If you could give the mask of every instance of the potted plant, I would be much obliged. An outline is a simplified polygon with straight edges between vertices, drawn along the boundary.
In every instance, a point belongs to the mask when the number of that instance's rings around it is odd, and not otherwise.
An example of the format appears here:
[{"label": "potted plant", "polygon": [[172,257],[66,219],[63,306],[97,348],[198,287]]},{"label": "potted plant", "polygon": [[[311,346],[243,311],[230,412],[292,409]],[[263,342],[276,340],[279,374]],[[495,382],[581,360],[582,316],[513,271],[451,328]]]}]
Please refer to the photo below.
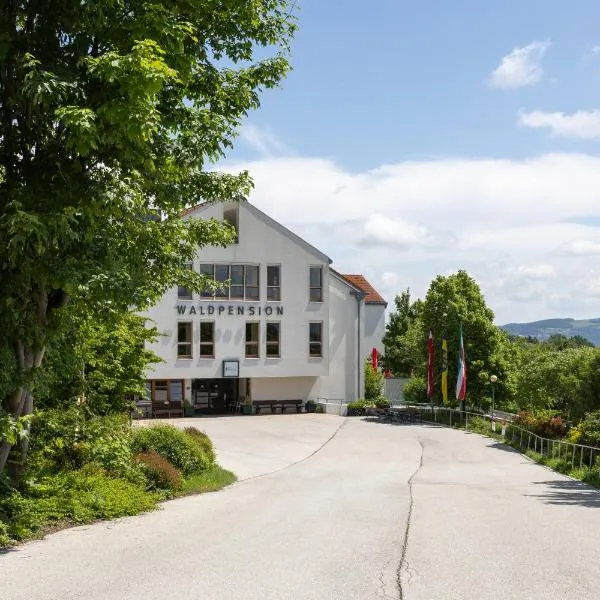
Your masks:
[{"label": "potted plant", "polygon": [[245,415],[252,415],[253,413],[253,408],[252,401],[250,397],[251,396],[246,396],[242,405],[242,413]]},{"label": "potted plant", "polygon": [[317,403],[313,400],[310,399],[305,402],[305,409],[307,413],[316,413],[317,407]]},{"label": "potted plant", "polygon": [[185,399],[187,400],[184,400],[184,416],[187,417],[192,417],[195,415],[195,411],[189,400]]}]

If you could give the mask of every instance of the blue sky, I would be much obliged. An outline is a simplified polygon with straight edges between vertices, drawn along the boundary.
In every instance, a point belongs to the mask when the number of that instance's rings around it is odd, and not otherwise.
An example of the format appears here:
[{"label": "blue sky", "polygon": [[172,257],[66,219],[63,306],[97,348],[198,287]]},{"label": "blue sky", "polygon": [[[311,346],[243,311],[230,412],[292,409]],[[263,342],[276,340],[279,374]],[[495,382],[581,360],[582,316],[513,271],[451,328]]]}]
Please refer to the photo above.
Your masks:
[{"label": "blue sky", "polygon": [[363,272],[389,300],[406,286],[422,297],[432,277],[464,267],[478,279],[499,322],[561,316],[600,316],[600,114],[600,4],[587,0],[570,3],[548,0],[458,1],[452,2],[381,0],[372,6],[356,1],[299,0],[299,26],[291,58],[294,70],[278,89],[264,93],[261,108],[250,116],[225,167],[250,169],[257,187],[249,200],[329,254],[337,267],[348,272]]}]

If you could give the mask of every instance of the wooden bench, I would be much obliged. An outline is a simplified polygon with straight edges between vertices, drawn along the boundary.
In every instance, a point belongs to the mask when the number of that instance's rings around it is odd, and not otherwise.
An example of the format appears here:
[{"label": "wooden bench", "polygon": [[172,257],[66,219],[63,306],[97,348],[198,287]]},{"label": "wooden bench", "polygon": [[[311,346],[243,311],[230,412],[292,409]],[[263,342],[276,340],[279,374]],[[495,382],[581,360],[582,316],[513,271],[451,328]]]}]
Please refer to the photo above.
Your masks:
[{"label": "wooden bench", "polygon": [[302,413],[303,400],[258,400],[253,402],[253,406],[256,414],[260,414],[262,409],[270,409],[271,413],[275,414],[279,408],[283,415],[288,407],[295,407],[297,413]]},{"label": "wooden bench", "polygon": [[155,401],[152,404],[152,417],[157,418],[162,416],[166,416],[167,418],[176,417],[183,417],[184,415],[183,407],[181,402]]}]

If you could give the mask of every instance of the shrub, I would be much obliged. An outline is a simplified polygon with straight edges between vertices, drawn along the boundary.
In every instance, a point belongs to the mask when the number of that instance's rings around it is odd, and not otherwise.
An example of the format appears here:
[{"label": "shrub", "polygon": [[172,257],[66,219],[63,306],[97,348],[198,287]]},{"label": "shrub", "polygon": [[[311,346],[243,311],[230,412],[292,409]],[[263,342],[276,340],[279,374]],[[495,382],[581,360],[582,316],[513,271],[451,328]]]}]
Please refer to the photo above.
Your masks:
[{"label": "shrub", "polygon": [[532,413],[525,411],[521,411],[515,418],[514,423],[540,436],[548,438],[559,438],[565,435],[567,428],[561,417],[550,411],[541,411],[536,413]]},{"label": "shrub", "polygon": [[176,491],[181,489],[183,484],[183,479],[181,473],[167,460],[155,452],[152,451],[148,452],[143,452],[137,455],[136,459],[142,467],[143,470],[151,489],[161,489],[171,491]]},{"label": "shrub", "polygon": [[409,379],[404,389],[404,398],[406,402],[413,404],[418,403],[422,403],[427,401],[427,383],[424,377],[414,376]]},{"label": "shrub", "polygon": [[385,409],[390,407],[391,406],[391,402],[386,398],[382,396],[375,400],[375,407],[379,409]]},{"label": "shrub", "polygon": [[363,409],[370,405],[371,404],[364,399],[359,399],[355,401],[348,404],[348,408],[351,409]]},{"label": "shrub", "polygon": [[593,411],[595,412],[588,413],[584,419],[576,428],[579,435],[579,439],[577,443],[596,447],[600,447],[600,411]]},{"label": "shrub", "polygon": [[47,527],[58,522],[69,522],[84,523],[103,518],[113,518],[136,514],[155,508],[159,496],[133,483],[108,476],[104,471],[95,467],[88,467],[81,470],[62,473],[44,478],[38,483],[24,490],[25,496],[15,490],[0,501],[0,522],[4,521],[4,536],[13,540],[24,540],[42,531]]},{"label": "shrub", "polygon": [[364,364],[364,375],[365,399],[373,402],[381,396],[383,391],[384,381],[383,375],[378,369],[374,370],[371,363],[368,359]]},{"label": "shrub", "polygon": [[205,433],[193,427],[187,427],[184,431],[201,449],[209,460],[211,467],[216,462],[216,457],[212,441],[210,439]]},{"label": "shrub", "polygon": [[169,424],[161,424],[137,428],[132,436],[131,447],[135,454],[153,451],[165,458],[186,477],[203,471],[211,466],[211,459],[191,436]]}]

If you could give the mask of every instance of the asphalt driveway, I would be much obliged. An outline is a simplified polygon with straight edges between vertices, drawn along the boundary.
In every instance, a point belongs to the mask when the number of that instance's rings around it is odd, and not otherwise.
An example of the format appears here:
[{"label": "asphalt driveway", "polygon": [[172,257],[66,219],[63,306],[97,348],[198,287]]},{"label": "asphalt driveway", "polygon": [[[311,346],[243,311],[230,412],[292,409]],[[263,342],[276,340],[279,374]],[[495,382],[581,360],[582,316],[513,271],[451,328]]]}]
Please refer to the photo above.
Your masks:
[{"label": "asphalt driveway", "polygon": [[167,600],[352,600],[373,599],[482,600],[516,598],[523,600],[594,600],[600,596],[600,567],[597,557],[600,540],[600,494],[535,464],[483,437],[435,427],[394,425],[322,415],[284,415],[200,420],[199,426],[213,437],[222,465],[237,472],[242,481],[220,492],[175,500],[154,513],[64,531],[0,556],[0,597],[4,600]]}]

